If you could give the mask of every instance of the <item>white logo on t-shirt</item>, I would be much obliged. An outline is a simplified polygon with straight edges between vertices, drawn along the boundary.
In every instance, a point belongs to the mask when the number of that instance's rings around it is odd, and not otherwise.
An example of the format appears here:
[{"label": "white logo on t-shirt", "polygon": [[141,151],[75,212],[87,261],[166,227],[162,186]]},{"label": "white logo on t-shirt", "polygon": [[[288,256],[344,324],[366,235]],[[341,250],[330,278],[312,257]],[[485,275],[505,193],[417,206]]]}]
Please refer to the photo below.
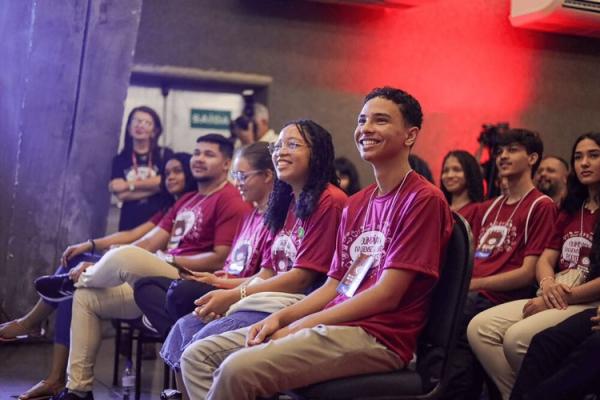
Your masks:
[{"label": "white logo on t-shirt", "polygon": [[232,256],[231,261],[227,268],[229,272],[233,274],[237,274],[241,273],[244,268],[250,260],[251,255],[253,250],[251,242],[247,240],[238,240],[234,249],[232,252]]},{"label": "white logo on t-shirt", "polygon": [[297,255],[297,249],[290,236],[281,233],[275,240],[272,246],[271,250],[273,265],[277,273],[289,271],[292,267]]},{"label": "white logo on t-shirt", "polygon": [[372,230],[361,233],[351,244],[349,251],[352,261],[356,261],[360,254],[364,254],[368,256],[373,256],[375,259],[374,265],[377,265],[385,246],[386,238],[383,232]]},{"label": "white logo on t-shirt", "polygon": [[171,236],[169,241],[168,248],[171,249],[177,248],[180,242],[187,233],[191,230],[194,225],[196,221],[196,214],[191,210],[187,210],[177,214],[177,216],[173,226]]},{"label": "white logo on t-shirt", "polygon": [[563,267],[570,268],[574,268],[580,264],[585,267],[589,267],[590,262],[589,257],[589,252],[592,246],[592,242],[585,238],[576,236],[568,239],[563,243],[561,255],[561,259],[564,260],[567,265],[563,265]]},{"label": "white logo on t-shirt", "polygon": [[134,168],[129,169],[126,174],[126,181],[130,182],[131,181],[142,180],[157,176],[157,172],[152,168],[148,166],[139,166],[137,169],[137,175],[136,173],[136,169]]}]

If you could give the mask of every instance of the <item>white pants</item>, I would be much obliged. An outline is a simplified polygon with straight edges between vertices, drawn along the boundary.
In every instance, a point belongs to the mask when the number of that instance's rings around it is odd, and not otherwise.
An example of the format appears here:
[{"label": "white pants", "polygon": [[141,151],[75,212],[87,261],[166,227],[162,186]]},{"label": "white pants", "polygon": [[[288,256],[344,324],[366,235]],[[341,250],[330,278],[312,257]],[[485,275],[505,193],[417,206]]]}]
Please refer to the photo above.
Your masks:
[{"label": "white pants", "polygon": [[554,309],[545,310],[523,319],[523,308],[529,300],[517,300],[493,307],[478,314],[470,322],[467,331],[469,343],[472,349],[488,374],[494,381],[498,387],[503,399],[509,399],[516,377],[533,336],[538,333],[561,322],[571,316],[599,303],[571,305],[564,310]]},{"label": "white pants", "polygon": [[181,359],[183,379],[188,393],[191,399],[253,400],[258,396],[269,396],[286,389],[298,388],[314,383],[336,378],[371,373],[386,372],[403,368],[404,364],[400,358],[359,327],[317,325],[319,326],[302,330],[286,337],[257,346],[246,348],[244,344],[248,328],[243,328],[218,335],[213,335],[192,344],[184,352]]},{"label": "white pants", "polygon": [[127,282],[132,287],[139,278],[153,276],[167,277],[176,280],[179,276],[177,269],[146,250],[136,246],[128,245],[109,250],[97,263],[87,269],[81,276],[75,286],[79,288],[82,287],[94,287],[98,288],[109,287],[115,287]]}]

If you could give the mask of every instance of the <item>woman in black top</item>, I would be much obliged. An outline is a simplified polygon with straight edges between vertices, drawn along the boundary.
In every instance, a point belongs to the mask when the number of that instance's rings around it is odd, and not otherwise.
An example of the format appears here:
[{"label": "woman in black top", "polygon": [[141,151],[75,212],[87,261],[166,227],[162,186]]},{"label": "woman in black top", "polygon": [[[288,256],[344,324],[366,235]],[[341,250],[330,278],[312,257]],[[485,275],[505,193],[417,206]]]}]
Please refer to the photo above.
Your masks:
[{"label": "woman in black top", "polygon": [[170,157],[172,153],[170,149],[159,147],[157,143],[162,130],[162,126],[159,116],[152,108],[145,106],[135,107],[130,113],[127,122],[124,149],[113,159],[111,180],[109,187],[111,191],[123,204],[121,210],[119,226],[119,231],[131,229],[146,221],[161,208],[164,199],[160,192],[161,177],[164,169],[164,160]]}]

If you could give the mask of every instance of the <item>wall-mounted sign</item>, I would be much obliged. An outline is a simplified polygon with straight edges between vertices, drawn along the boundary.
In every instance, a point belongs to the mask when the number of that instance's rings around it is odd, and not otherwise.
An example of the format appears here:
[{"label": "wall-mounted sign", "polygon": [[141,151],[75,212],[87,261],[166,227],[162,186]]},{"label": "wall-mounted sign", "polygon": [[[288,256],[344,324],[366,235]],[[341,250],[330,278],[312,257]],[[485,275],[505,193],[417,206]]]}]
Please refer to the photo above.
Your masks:
[{"label": "wall-mounted sign", "polygon": [[191,108],[190,113],[190,128],[196,128],[213,129],[228,130],[231,119],[231,111],[200,109]]}]

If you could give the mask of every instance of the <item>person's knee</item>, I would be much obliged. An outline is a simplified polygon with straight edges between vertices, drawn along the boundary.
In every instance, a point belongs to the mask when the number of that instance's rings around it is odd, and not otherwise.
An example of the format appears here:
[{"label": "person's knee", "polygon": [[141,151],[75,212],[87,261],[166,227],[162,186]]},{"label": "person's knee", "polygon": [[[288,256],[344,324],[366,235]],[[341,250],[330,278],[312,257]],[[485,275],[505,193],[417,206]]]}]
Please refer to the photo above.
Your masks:
[{"label": "person's knee", "polygon": [[215,374],[218,379],[222,382],[228,382],[230,383],[237,379],[238,381],[243,378],[252,381],[254,380],[252,372],[258,370],[257,368],[253,368],[252,363],[245,355],[243,350],[241,350],[228,356],[219,367],[219,368]]},{"label": "person's knee", "polygon": [[531,328],[522,324],[515,324],[507,330],[504,336],[503,347],[504,355],[511,366],[516,372],[519,368],[523,358],[528,351],[532,337],[534,333],[530,331]]},{"label": "person's knee", "polygon": [[135,246],[129,245],[122,246],[110,250],[105,254],[103,258],[112,263],[118,265],[125,265],[130,263],[134,260],[136,256],[142,249]]},{"label": "person's knee", "polygon": [[188,314],[194,307],[193,303],[196,298],[193,294],[193,290],[194,286],[192,281],[177,280],[172,282],[167,291],[166,298],[166,309],[170,316],[177,319],[184,315]]},{"label": "person's knee", "polygon": [[502,337],[490,313],[486,311],[475,315],[471,320],[467,328],[467,337],[471,347],[482,343],[495,344],[502,343]]},{"label": "person's knee", "polygon": [[148,293],[151,289],[154,284],[152,277],[144,277],[137,280],[134,285],[134,298],[137,304],[140,304],[140,301],[145,299]]},{"label": "person's knee", "polygon": [[89,288],[80,288],[74,292],[73,299],[73,308],[80,308],[82,307],[87,308],[91,306],[97,299],[97,291],[93,289]]}]

